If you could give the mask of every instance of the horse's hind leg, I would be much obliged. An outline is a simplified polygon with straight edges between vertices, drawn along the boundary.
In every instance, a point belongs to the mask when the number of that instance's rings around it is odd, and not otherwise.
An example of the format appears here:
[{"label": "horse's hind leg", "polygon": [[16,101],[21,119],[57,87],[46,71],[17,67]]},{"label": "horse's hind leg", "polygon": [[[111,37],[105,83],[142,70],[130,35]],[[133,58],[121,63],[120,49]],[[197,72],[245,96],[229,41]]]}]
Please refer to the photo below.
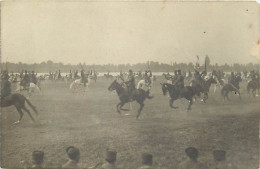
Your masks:
[{"label": "horse's hind leg", "polygon": [[187,110],[189,110],[187,111],[191,110],[191,107],[193,103],[193,99],[191,99],[193,98],[189,99],[189,105]]},{"label": "horse's hind leg", "polygon": [[138,113],[136,117],[136,119],[138,119],[144,106],[144,103],[139,103],[140,105],[140,109],[139,107]]},{"label": "horse's hind leg", "polygon": [[16,124],[20,123],[21,120],[23,116],[23,113],[20,106],[16,105],[15,106],[20,116],[18,121],[17,121],[12,124]]},{"label": "horse's hind leg", "polygon": [[28,114],[29,115],[33,122],[35,122],[35,121],[29,110],[24,106],[21,108],[24,109]]}]

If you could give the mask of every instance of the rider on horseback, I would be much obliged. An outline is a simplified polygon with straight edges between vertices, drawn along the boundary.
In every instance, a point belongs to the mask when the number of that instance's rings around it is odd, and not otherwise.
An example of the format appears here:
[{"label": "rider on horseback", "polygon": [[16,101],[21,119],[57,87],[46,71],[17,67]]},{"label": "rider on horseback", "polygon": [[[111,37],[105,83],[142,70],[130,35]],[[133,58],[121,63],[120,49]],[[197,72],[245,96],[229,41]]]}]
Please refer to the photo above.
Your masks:
[{"label": "rider on horseback", "polygon": [[184,85],[184,76],[182,74],[180,69],[178,70],[177,71],[177,79],[174,84],[175,85],[176,93],[177,93],[176,96],[178,97],[180,93],[180,91],[183,89]]},{"label": "rider on horseback", "polygon": [[30,78],[28,74],[27,75],[27,70],[25,70],[25,74],[21,83],[21,87],[22,85],[25,89],[26,88],[29,86],[30,82]]},{"label": "rider on horseback", "polygon": [[133,92],[135,89],[135,78],[132,70],[130,68],[129,72],[128,79],[129,80],[124,83],[128,86],[127,87],[130,100],[133,100],[133,94],[134,96]]},{"label": "rider on horseback", "polygon": [[231,72],[231,75],[229,79],[229,83],[233,85],[235,85],[235,77],[234,72]]},{"label": "rider on horseback", "polygon": [[1,93],[1,99],[6,96],[10,95],[11,93],[11,84],[8,80],[9,77],[7,71],[3,74],[3,80],[1,86],[2,86]]},{"label": "rider on horseback", "polygon": [[148,75],[148,71],[146,70],[144,75],[145,83],[147,83],[149,86],[151,83],[151,78],[150,80],[151,75],[151,71],[149,71],[150,73],[149,77]]},{"label": "rider on horseback", "polygon": [[86,86],[86,81],[87,83],[86,79],[83,68],[81,71],[81,82],[85,84],[83,85]]},{"label": "rider on horseback", "polygon": [[35,71],[32,71],[31,78],[31,82],[35,84],[36,86],[37,84],[37,79],[36,75],[38,75],[33,72]]}]

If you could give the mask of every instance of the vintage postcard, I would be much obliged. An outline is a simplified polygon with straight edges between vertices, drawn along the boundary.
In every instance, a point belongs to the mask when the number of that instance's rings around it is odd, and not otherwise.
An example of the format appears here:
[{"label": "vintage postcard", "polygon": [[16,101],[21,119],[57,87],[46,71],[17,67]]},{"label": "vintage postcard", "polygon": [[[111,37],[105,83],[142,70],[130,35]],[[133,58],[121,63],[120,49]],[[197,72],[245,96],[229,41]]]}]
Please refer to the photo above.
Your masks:
[{"label": "vintage postcard", "polygon": [[1,168],[47,168],[146,169],[259,169],[259,164],[260,60],[259,54],[260,42],[260,12],[259,3],[252,1],[149,1],[113,0],[109,1],[97,0],[3,0],[1,4],[1,79],[1,105],[0,109],[1,121]]}]

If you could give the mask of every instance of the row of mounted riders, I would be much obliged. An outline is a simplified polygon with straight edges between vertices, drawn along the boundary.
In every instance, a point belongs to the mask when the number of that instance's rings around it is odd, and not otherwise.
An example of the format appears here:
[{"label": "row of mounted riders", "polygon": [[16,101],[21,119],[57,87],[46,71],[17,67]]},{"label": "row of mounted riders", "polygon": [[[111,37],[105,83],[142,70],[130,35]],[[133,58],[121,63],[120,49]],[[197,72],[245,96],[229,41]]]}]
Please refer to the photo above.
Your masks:
[{"label": "row of mounted riders", "polygon": [[[195,71],[194,76],[194,80],[192,80],[190,86],[185,86],[184,83],[185,76],[183,76],[181,70],[178,70],[175,77],[176,80],[172,83],[161,83],[162,91],[164,95],[168,94],[170,98],[169,102],[170,108],[178,108],[173,105],[175,100],[183,98],[187,99],[189,101],[188,110],[190,110],[193,103],[193,100],[195,96],[201,97],[201,93],[204,94],[203,100],[205,103],[208,98],[209,89],[212,84],[220,84],[222,87],[221,93],[224,98],[229,100],[228,93],[233,92],[237,93],[241,99],[240,93],[239,88],[240,90],[239,84],[242,80],[241,74],[237,73],[236,75],[232,72],[228,83],[223,83],[225,79],[222,79],[218,76],[214,75],[214,71],[208,78],[207,73],[203,72]],[[114,80],[107,90],[111,91],[116,90],[120,101],[116,106],[118,113],[122,112],[119,110],[126,110],[122,108],[127,102],[135,101],[140,104],[140,107],[136,118],[138,118],[144,106],[144,101],[146,98],[150,99],[154,97],[149,96],[149,90],[145,91],[143,89],[135,88],[134,77],[130,70],[129,74],[130,80],[121,84],[116,80]],[[257,89],[259,93],[259,74],[252,71],[251,74],[251,79],[246,87],[248,92],[252,91],[254,96]],[[127,84],[125,88],[123,84]]]},{"label": "row of mounted riders", "polygon": [[[199,96],[200,98],[201,93],[204,94],[203,101],[206,102],[211,84],[221,83],[221,78],[212,74],[210,77],[206,78],[205,72],[200,73],[199,71],[195,71],[194,76],[194,80],[192,80],[190,86],[184,86],[184,80],[185,78],[182,74],[180,69],[177,72],[176,80],[173,84],[167,83],[161,83],[162,91],[164,95],[168,94],[170,98],[169,103],[170,107],[177,108],[173,105],[174,101],[181,98],[185,98],[189,101],[188,110],[190,110],[193,103],[194,96]],[[140,104],[140,107],[137,114],[136,118],[138,118],[144,106],[144,101],[146,98],[151,99],[154,97],[149,95],[149,89],[146,91],[140,88],[136,89],[135,86],[135,76],[132,70],[129,70],[128,81],[123,81],[121,85],[116,79],[112,82],[108,89],[109,91],[116,90],[120,101],[117,105],[117,110],[120,114],[120,111],[125,104],[129,102],[135,101]],[[9,76],[7,72],[4,72],[1,76],[1,82],[2,86],[1,93],[1,107],[5,107],[9,106],[14,105],[18,111],[20,115],[20,119],[16,122],[19,123],[23,115],[22,109],[26,111],[29,115],[34,122],[34,120],[29,111],[25,106],[26,101],[32,109],[37,113],[36,108],[31,104],[29,100],[22,95],[17,93],[11,94],[11,85],[9,81]],[[228,99],[228,93],[234,91],[240,95],[239,84],[242,80],[241,75],[232,73],[227,84],[222,84],[222,90],[221,92],[224,97]],[[259,93],[259,74],[252,71],[251,74],[251,79],[247,86],[247,91],[252,90],[254,96],[257,89]],[[25,71],[25,76],[27,73]]]}]

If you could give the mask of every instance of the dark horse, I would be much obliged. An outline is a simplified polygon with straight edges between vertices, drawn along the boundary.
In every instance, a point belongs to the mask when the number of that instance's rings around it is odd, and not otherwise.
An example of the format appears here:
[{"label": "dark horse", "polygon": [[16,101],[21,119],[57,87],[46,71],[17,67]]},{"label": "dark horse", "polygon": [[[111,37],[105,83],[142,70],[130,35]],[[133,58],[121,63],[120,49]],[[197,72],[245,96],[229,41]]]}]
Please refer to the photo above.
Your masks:
[{"label": "dark horse", "polygon": [[211,84],[216,84],[217,82],[215,78],[214,79],[212,75],[208,80],[201,82],[200,82],[197,80],[192,80],[191,85],[191,86],[195,88],[196,94],[196,95],[200,97],[201,93],[204,93],[204,97],[203,100],[205,103],[208,98],[209,88],[210,90]]},{"label": "dark horse", "polygon": [[228,94],[228,93],[233,91],[234,93],[235,91],[235,95],[237,92],[241,101],[241,97],[239,89],[240,89],[239,84],[242,80],[243,79],[239,76],[238,75],[235,79],[233,84],[231,83],[229,83],[224,85],[221,91],[221,95],[224,97],[224,101],[227,97],[228,100],[230,100]]},{"label": "dark horse", "polygon": [[259,94],[260,92],[260,85],[258,80],[252,80],[248,83],[247,87],[247,91],[250,95],[250,91],[252,90],[252,94],[255,98],[256,94],[256,90],[257,90]]},{"label": "dark horse", "polygon": [[36,109],[27,98],[20,94],[16,93],[5,97],[1,98],[1,107],[8,107],[13,105],[14,106],[15,106],[20,116],[19,120],[13,124],[16,124],[20,122],[23,116],[23,114],[22,110],[26,111],[34,123],[35,121],[30,112],[25,106],[25,101],[31,107],[36,114],[38,114],[37,110]]},{"label": "dark horse", "polygon": [[123,86],[116,81],[118,80],[114,80],[111,84],[108,89],[110,91],[116,90],[117,93],[119,97],[120,102],[118,103],[116,107],[117,107],[117,112],[121,114],[121,111],[119,110],[123,110],[122,108],[126,102],[127,103],[133,101],[135,101],[140,104],[140,109],[139,107],[138,113],[136,117],[137,120],[144,106],[144,101],[146,98],[151,99],[154,97],[150,96],[149,95],[149,90],[145,91],[142,89],[135,89],[133,92],[132,100],[130,100],[129,96],[129,92],[123,87],[121,87]]},{"label": "dark horse", "polygon": [[193,98],[197,93],[196,88],[191,86],[185,86],[181,91],[180,90],[178,95],[177,92],[178,94],[178,89],[173,85],[168,83],[163,83],[162,85],[161,83],[163,94],[166,95],[168,91],[170,98],[169,103],[170,107],[175,109],[179,107],[174,107],[173,104],[175,100],[183,98],[187,99],[189,102],[188,110],[190,110],[193,103]]}]

